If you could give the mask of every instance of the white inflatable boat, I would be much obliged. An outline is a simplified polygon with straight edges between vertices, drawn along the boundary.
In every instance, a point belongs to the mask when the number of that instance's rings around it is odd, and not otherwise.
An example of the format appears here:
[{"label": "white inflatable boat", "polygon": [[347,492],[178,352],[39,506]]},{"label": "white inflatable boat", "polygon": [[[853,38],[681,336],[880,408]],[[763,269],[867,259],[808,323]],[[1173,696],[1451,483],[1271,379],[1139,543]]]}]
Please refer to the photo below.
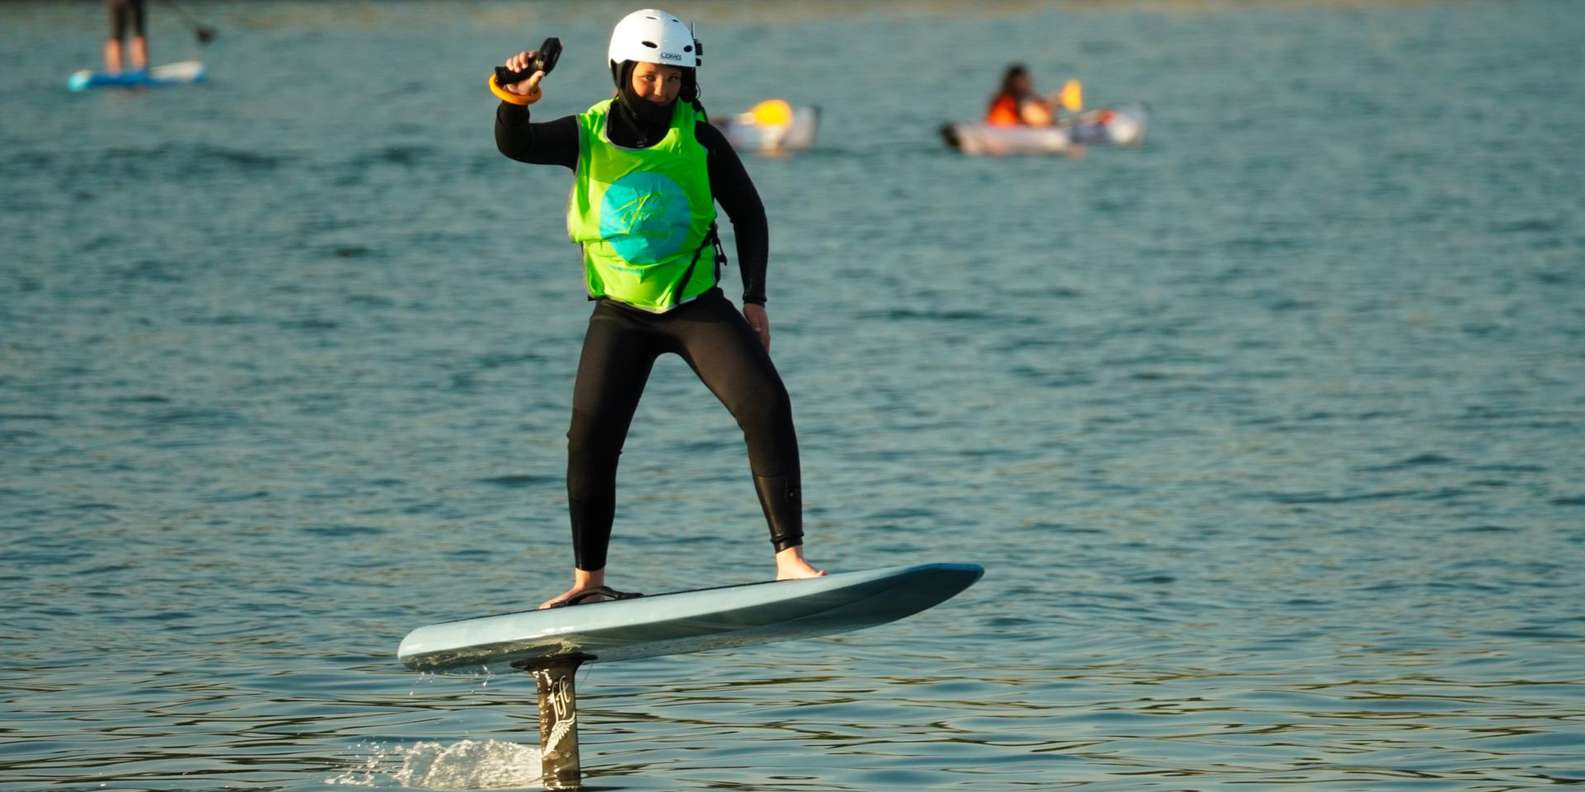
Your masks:
[{"label": "white inflatable boat", "polygon": [[748,151],[772,154],[808,149],[813,146],[818,129],[820,110],[815,106],[794,106],[779,98],[761,102],[747,112],[711,119],[713,123],[722,131],[735,149],[741,152]]},{"label": "white inflatable boat", "polygon": [[1065,153],[1075,144],[1091,145],[1138,146],[1144,144],[1148,115],[1144,105],[1128,105],[1087,111],[1049,127],[1017,126],[993,126],[978,122],[948,123],[939,130],[948,146],[969,155],[1016,155]]}]

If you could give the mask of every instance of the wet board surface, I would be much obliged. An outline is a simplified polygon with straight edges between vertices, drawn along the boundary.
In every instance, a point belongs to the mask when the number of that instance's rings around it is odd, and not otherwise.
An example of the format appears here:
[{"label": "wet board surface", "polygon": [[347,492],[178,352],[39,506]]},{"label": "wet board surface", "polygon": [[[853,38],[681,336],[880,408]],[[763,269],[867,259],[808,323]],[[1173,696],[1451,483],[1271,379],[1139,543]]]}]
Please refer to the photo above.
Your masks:
[{"label": "wet board surface", "polygon": [[415,629],[404,638],[397,653],[401,662],[414,670],[502,673],[562,656],[582,655],[582,662],[599,662],[684,653],[817,636],[866,628],[900,619],[939,604],[967,588],[982,576],[983,568],[975,564],[935,563],[832,574],[822,578],[744,584],[447,622]]},{"label": "wet board surface", "polygon": [[127,71],[112,73],[100,71],[82,70],[73,73],[68,79],[67,86],[70,91],[83,91],[95,88],[118,87],[125,88],[150,87],[201,82],[206,78],[206,69],[201,61],[182,61],[154,67],[145,71]]}]

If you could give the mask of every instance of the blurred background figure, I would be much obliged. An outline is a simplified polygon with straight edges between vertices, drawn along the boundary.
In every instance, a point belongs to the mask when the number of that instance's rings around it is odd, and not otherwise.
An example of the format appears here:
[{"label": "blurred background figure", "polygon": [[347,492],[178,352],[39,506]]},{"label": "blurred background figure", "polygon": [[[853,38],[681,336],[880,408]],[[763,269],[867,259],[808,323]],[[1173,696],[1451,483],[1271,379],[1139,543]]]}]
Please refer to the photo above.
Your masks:
[{"label": "blurred background figure", "polygon": [[[106,0],[110,26],[110,34],[104,45],[104,57],[106,72],[119,73],[128,61],[133,71],[145,71],[148,67],[147,42],[145,32],[145,0]],[[130,52],[125,52],[124,44],[130,30]]]},{"label": "blurred background figure", "polygon": [[1015,63],[1009,66],[1005,72],[998,91],[992,98],[986,113],[985,124],[993,126],[1051,126],[1055,119],[1051,103],[1035,93],[1032,80],[1023,64]]}]

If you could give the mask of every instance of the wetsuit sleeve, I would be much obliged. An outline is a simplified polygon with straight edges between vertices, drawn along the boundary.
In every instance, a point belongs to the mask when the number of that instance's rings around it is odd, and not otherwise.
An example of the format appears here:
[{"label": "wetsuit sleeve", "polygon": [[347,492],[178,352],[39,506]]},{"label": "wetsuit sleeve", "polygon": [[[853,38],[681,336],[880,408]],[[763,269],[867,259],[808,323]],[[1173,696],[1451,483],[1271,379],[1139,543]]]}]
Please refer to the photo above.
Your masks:
[{"label": "wetsuit sleeve", "polygon": [[702,122],[696,126],[696,137],[709,153],[708,161],[710,186],[715,199],[725,211],[732,224],[736,242],[738,263],[744,287],[743,303],[765,303],[765,281],[768,253],[768,223],[763,204],[740,159],[720,131],[710,124]]},{"label": "wetsuit sleeve", "polygon": [[495,126],[495,139],[500,152],[510,158],[524,163],[561,165],[575,170],[578,162],[579,144],[577,120],[574,116],[566,116],[544,123],[531,123],[527,107],[501,101],[497,110]]}]

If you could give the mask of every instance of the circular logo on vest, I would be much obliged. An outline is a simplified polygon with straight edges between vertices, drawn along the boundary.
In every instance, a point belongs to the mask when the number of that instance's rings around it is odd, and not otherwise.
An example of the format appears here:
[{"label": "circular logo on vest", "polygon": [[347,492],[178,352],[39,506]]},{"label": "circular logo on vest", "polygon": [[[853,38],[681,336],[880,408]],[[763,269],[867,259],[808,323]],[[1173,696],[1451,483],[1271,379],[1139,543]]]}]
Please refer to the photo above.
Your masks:
[{"label": "circular logo on vest", "polygon": [[606,189],[600,207],[600,234],[624,260],[634,263],[655,263],[679,252],[685,241],[691,220],[691,212],[686,193],[670,177],[654,172],[634,172],[620,178]]}]

